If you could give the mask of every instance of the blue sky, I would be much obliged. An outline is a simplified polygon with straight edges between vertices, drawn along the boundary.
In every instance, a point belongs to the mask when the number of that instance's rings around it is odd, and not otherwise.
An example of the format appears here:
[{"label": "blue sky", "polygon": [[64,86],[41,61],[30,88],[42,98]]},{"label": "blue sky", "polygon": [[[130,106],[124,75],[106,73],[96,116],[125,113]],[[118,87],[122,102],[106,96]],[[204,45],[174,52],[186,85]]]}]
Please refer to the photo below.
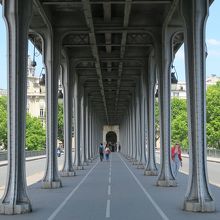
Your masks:
[{"label": "blue sky", "polygon": [[[215,75],[220,76],[220,12],[219,14],[220,8],[220,0],[215,0],[210,8],[209,17],[207,22],[206,33],[206,41],[208,49],[208,55],[206,63],[206,75],[209,76],[212,74],[217,74]],[[7,76],[6,72],[7,67],[6,60],[6,30],[4,21],[2,17],[2,7],[0,4],[0,62],[0,88],[7,89]],[[177,53],[174,62],[175,67],[178,75],[178,79],[181,81],[185,81],[184,55],[184,50],[182,46]],[[38,64],[36,70],[37,75],[40,73],[42,66],[41,56],[37,56],[36,60]],[[33,46],[29,44],[29,53],[33,58]]]}]

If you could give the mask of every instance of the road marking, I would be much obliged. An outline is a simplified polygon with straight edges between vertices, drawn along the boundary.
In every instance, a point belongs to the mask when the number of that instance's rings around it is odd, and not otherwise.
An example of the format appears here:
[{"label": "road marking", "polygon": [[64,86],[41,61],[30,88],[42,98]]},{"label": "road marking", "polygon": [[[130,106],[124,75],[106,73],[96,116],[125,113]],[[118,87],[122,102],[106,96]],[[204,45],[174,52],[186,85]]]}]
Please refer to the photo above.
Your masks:
[{"label": "road marking", "polygon": [[146,190],[141,183],[137,178],[130,168],[127,165],[120,155],[119,156],[120,158],[124,164],[131,174],[135,180],[136,182],[140,187],[143,191],[154,207],[160,215],[161,216],[163,220],[169,220],[169,219],[166,215],[160,208],[150,195]]},{"label": "road marking", "polygon": [[111,195],[111,186],[109,184],[108,189],[108,195]]},{"label": "road marking", "polygon": [[86,179],[91,173],[95,168],[98,164],[99,162],[98,160],[97,162],[85,176],[72,191],[60,205],[49,217],[48,220],[50,220],[54,219],[57,215],[62,209],[73,195],[76,192]]},{"label": "road marking", "polygon": [[106,218],[110,218],[110,200],[107,200],[106,213]]},{"label": "road marking", "polygon": [[109,177],[109,184],[111,184],[111,177]]}]

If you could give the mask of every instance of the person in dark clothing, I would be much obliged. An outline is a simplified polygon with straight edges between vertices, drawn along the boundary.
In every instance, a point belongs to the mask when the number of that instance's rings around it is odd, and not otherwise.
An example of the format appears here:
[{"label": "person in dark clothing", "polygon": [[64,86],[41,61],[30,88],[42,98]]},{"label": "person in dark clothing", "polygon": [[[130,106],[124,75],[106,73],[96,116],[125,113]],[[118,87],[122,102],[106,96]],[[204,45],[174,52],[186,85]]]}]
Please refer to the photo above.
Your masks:
[{"label": "person in dark clothing", "polygon": [[119,145],[118,150],[120,153],[121,149],[121,145]]},{"label": "person in dark clothing", "polygon": [[99,147],[100,161],[103,161],[104,153],[104,147],[102,143],[100,143]]}]

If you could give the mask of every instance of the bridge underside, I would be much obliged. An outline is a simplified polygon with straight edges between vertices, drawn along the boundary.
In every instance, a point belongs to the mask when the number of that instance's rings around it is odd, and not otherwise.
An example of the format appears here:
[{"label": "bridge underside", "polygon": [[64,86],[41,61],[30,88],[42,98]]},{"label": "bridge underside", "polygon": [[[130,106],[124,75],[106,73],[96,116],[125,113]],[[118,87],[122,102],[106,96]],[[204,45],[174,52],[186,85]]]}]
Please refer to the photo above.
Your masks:
[{"label": "bridge underside", "polygon": [[[203,0],[133,0],[67,0],[63,1],[55,0],[11,0],[3,1],[4,15],[8,27],[9,103],[9,168],[8,183],[0,208],[0,212],[4,214],[11,214],[22,213],[31,211],[31,206],[26,191],[24,164],[24,150],[26,94],[27,39],[31,40],[42,54],[46,72],[47,110],[47,166],[43,180],[43,188],[57,188],[63,186],[58,174],[56,152],[57,128],[58,79],[61,78],[64,95],[64,129],[65,161],[61,175],[68,176],[75,176],[75,170],[81,169],[96,156],[104,125],[120,125],[120,143],[122,147],[122,152],[140,168],[144,168],[145,175],[158,175],[157,186],[177,186],[176,181],[171,169],[170,154],[170,102],[171,68],[175,54],[181,45],[185,42],[186,69],[188,108],[190,153],[191,163],[189,187],[184,202],[184,209],[190,211],[215,211],[214,202],[209,190],[207,178],[206,164],[205,99],[205,22],[207,17],[210,2]],[[158,82],[160,116],[161,168],[158,173],[155,162],[155,133],[154,116],[155,86]],[[75,150],[74,167],[72,163],[72,124],[74,128],[75,144]]]}]

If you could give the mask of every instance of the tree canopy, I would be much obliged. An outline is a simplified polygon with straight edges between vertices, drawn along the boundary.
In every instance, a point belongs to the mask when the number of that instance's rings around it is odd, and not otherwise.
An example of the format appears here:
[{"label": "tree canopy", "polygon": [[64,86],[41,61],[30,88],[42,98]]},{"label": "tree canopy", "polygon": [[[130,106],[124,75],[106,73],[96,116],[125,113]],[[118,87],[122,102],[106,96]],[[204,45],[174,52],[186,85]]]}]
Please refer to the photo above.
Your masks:
[{"label": "tree canopy", "polygon": [[[206,118],[207,122],[206,127],[207,137],[206,135],[207,141],[207,146],[211,148],[215,148],[220,149],[220,81],[215,85],[210,86],[207,88],[206,99]],[[181,144],[182,148],[188,148],[188,134],[187,111],[187,100],[173,98],[171,101],[171,144],[177,142]],[[156,129],[156,141],[160,137],[159,130],[159,113],[158,102],[156,102],[155,110],[156,124],[155,123]]]},{"label": "tree canopy", "polygon": [[[41,120],[39,118],[33,117],[28,114],[27,113],[26,120],[26,149],[29,150],[40,150],[45,148],[46,138],[46,133],[45,129],[42,124]],[[0,100],[0,145],[2,145],[6,150],[7,148],[7,97],[1,95]]]},{"label": "tree canopy", "polygon": [[26,146],[27,150],[41,150],[45,148],[46,146],[46,131],[43,127],[41,120],[39,118],[33,117],[28,114],[26,116]]},{"label": "tree canopy", "polygon": [[58,105],[58,136],[59,142],[60,140],[63,144],[64,138],[64,122],[63,107],[63,103],[59,102]]},{"label": "tree canopy", "polygon": [[187,148],[188,146],[188,133],[187,114],[187,109],[186,100],[174,98],[174,99],[171,100],[171,144],[175,144],[177,141],[182,147],[183,148]]},{"label": "tree canopy", "polygon": [[0,99],[0,145],[6,147],[7,149],[7,97],[3,96],[1,96]]},{"label": "tree canopy", "polygon": [[207,127],[206,125],[207,131],[207,143],[209,147],[211,147],[220,149],[220,82],[216,82],[218,83],[215,85],[209,86],[207,90],[207,95],[206,99],[207,103]]}]

